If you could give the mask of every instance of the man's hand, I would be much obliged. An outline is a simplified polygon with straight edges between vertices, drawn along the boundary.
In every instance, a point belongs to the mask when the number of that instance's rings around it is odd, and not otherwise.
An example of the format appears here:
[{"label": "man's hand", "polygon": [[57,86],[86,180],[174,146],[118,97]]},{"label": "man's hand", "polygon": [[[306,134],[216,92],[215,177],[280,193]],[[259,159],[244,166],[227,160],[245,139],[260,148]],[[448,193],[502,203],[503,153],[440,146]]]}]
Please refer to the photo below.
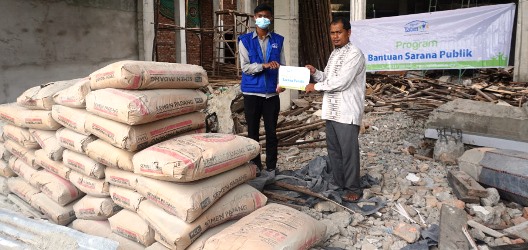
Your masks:
[{"label": "man's hand", "polygon": [[277,69],[281,66],[280,65],[278,62],[274,61],[271,61],[273,62],[266,63],[262,65],[264,69]]},{"label": "man's hand", "polygon": [[277,86],[276,91],[277,93],[281,93],[285,91],[285,88],[284,88]]},{"label": "man's hand", "polygon": [[309,83],[309,84],[305,86],[305,89],[306,93],[314,92],[316,91],[314,87],[316,85],[313,83]]},{"label": "man's hand", "polygon": [[306,65],[304,66],[310,70],[310,75],[312,75],[316,72],[316,68],[314,66],[310,65]]}]

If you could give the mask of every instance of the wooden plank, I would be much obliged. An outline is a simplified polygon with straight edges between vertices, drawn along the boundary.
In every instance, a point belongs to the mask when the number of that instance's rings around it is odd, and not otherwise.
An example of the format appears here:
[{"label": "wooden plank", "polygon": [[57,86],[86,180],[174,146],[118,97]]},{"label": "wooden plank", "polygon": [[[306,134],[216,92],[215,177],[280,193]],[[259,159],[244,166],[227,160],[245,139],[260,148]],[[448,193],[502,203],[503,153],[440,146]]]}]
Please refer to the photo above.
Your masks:
[{"label": "wooden plank", "polygon": [[489,250],[524,250],[528,249],[528,243],[519,243],[521,244],[516,244],[504,245],[500,246],[488,247]]},{"label": "wooden plank", "polygon": [[444,204],[441,209],[440,220],[440,233],[439,244],[438,246],[440,250],[470,250],[470,245],[468,241],[464,235],[462,231],[462,227],[466,227],[467,219],[467,215],[465,211],[461,209],[451,206]]},{"label": "wooden plank", "polygon": [[463,188],[464,194],[465,193],[470,196],[483,197],[487,197],[488,193],[486,189],[482,187],[479,183],[466,173],[462,171],[449,171],[448,174],[448,182],[450,178],[454,181],[462,188]]}]

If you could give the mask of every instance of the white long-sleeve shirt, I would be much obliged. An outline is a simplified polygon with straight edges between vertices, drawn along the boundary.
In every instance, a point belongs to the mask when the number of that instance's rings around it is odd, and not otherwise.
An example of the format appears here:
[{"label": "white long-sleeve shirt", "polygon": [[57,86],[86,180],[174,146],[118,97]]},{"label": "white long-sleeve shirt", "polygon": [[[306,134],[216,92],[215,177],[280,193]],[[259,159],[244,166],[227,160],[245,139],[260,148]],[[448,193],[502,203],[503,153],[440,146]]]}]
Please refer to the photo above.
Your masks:
[{"label": "white long-sleeve shirt", "polygon": [[342,47],[334,49],[330,56],[329,60],[324,72],[317,70],[314,74],[314,80],[317,81],[314,87],[316,91],[324,91],[322,110],[322,119],[335,121],[339,123],[361,125],[364,109],[366,77],[366,68],[364,54],[355,46],[350,42]]}]

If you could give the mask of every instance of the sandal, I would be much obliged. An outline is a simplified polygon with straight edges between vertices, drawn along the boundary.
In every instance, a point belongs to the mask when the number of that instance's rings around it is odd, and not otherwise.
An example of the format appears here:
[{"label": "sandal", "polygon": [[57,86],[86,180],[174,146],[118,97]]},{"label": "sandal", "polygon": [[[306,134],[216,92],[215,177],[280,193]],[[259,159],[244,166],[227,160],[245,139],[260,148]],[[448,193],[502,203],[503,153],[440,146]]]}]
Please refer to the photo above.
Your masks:
[{"label": "sandal", "polygon": [[361,195],[356,193],[350,192],[346,192],[342,197],[343,200],[349,202],[355,203],[359,201],[361,197]]}]

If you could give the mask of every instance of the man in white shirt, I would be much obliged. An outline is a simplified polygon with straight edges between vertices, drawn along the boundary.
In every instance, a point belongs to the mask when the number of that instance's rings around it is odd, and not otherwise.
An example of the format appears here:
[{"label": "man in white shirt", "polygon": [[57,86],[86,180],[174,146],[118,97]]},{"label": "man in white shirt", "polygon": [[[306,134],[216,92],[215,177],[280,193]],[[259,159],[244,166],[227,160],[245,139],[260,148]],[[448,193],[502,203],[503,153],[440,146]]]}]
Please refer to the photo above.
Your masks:
[{"label": "man in white shirt", "polygon": [[317,91],[324,92],[322,111],[322,119],[326,120],[326,137],[330,168],[335,182],[344,192],[342,199],[349,202],[355,202],[360,199],[362,192],[360,185],[360,161],[358,137],[364,109],[366,70],[365,59],[363,54],[357,47],[350,43],[351,27],[349,22],[346,18],[338,17],[331,22],[330,35],[335,48],[331,54],[324,72],[319,71],[311,65],[306,65],[317,84],[311,83],[306,86],[306,93]]}]

